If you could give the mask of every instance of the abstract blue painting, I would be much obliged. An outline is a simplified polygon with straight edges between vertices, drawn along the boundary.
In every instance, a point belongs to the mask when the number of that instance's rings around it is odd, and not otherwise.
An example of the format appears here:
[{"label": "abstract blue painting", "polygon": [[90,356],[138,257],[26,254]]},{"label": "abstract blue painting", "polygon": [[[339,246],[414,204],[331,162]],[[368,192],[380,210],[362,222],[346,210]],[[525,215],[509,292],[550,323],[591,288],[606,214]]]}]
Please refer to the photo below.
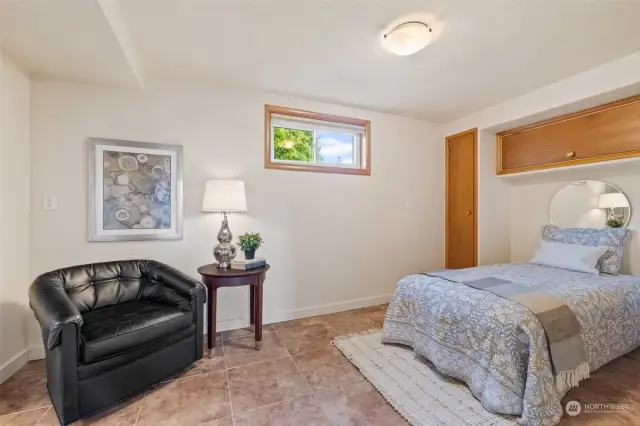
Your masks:
[{"label": "abstract blue painting", "polygon": [[92,210],[90,220],[90,241],[105,241],[135,239],[177,238],[181,236],[182,190],[182,177],[179,168],[182,150],[180,146],[111,140],[92,138],[91,170],[93,181],[90,186],[90,197],[92,201]]},{"label": "abstract blue painting", "polygon": [[103,175],[103,194],[104,198],[103,209],[103,229],[169,229],[171,225],[171,156],[111,151],[104,151]]}]

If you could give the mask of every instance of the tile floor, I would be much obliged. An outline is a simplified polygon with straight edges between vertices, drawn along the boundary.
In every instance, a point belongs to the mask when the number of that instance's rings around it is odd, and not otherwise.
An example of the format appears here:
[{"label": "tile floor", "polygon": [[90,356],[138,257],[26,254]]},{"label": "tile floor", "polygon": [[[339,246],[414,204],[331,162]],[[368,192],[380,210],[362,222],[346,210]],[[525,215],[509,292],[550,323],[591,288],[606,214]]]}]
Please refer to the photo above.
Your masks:
[{"label": "tile floor", "polygon": [[[382,326],[386,305],[291,321],[265,326],[262,351],[254,351],[252,333],[246,329],[223,332],[219,339],[215,359],[205,358],[144,394],[93,418],[80,421],[74,425],[119,426],[322,426],[326,425],[401,426],[407,424],[362,376],[329,342],[337,335],[355,333]],[[559,426],[589,425],[596,426],[640,425],[640,348],[595,372],[585,384],[571,390],[562,402],[570,401],[629,404],[630,409],[612,414],[587,414],[563,418]],[[58,422],[45,389],[44,361],[30,363],[0,386],[0,426],[57,426]]]}]

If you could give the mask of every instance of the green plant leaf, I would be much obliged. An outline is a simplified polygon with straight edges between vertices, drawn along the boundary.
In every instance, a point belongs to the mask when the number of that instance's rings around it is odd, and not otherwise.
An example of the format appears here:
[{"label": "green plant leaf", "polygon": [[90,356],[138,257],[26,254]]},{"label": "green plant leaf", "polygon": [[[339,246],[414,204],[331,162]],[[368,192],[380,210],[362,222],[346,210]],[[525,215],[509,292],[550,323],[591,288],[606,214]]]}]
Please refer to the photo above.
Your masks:
[{"label": "green plant leaf", "polygon": [[242,251],[254,251],[258,249],[262,245],[263,241],[259,233],[244,233],[238,237],[238,243]]},{"label": "green plant leaf", "polygon": [[273,138],[274,144],[274,158],[277,160],[283,160],[309,162],[313,162],[313,132],[309,131],[279,127],[274,127],[274,134]]}]

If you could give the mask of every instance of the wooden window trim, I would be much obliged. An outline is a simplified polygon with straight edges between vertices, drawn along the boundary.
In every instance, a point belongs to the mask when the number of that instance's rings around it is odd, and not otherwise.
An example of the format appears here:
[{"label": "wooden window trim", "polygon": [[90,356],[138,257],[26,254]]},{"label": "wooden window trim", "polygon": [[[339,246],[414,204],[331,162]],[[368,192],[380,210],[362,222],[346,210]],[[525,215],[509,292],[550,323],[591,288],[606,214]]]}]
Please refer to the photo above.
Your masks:
[{"label": "wooden window trim", "polygon": [[[360,175],[370,176],[371,172],[371,148],[370,121],[362,119],[346,117],[303,110],[294,109],[265,104],[265,140],[264,165],[266,169],[272,169],[298,171],[341,174]],[[361,160],[365,163],[358,168],[334,167],[326,166],[291,164],[271,162],[271,118],[272,114],[303,118],[336,123],[365,127],[364,139],[360,143]]]}]

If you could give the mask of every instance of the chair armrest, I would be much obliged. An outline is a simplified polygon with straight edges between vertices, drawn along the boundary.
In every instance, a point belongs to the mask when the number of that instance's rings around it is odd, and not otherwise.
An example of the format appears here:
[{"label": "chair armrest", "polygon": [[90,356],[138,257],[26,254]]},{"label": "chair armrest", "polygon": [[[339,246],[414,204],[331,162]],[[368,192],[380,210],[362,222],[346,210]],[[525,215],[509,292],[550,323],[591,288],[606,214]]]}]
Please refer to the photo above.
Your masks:
[{"label": "chair armrest", "polygon": [[[158,262],[154,262],[150,265],[147,275],[150,281],[155,281],[174,291],[179,295],[190,301],[194,301],[198,293],[202,295],[204,301],[206,302],[206,293],[204,285],[200,282],[169,266]],[[161,295],[166,296],[167,292]]]},{"label": "chair armrest", "polygon": [[56,277],[49,274],[45,274],[37,278],[31,285],[29,289],[29,299],[30,305],[40,325],[44,342],[47,349],[51,351],[59,344],[61,331],[63,327],[69,324],[75,324],[77,329],[78,334],[83,323],[83,319],[79,311],[70,299],[63,287],[62,282],[57,280]]}]

